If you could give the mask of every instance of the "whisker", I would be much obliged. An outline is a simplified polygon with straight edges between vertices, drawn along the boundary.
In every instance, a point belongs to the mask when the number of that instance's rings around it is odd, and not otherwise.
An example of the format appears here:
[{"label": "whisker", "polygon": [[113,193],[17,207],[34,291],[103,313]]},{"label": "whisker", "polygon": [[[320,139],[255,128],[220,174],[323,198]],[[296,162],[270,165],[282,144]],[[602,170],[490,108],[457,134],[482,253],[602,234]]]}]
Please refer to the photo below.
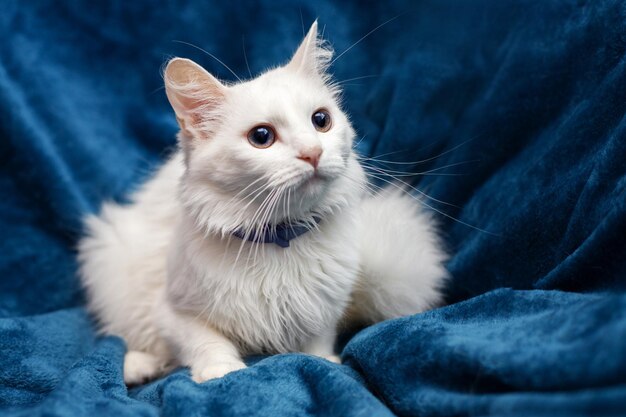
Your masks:
[{"label": "whisker", "polygon": [[[254,181],[249,184],[243,189],[233,196],[226,204],[227,205],[238,197],[249,188],[258,182],[265,179],[265,177],[261,176]],[[244,200],[252,194],[248,193],[245,197],[241,199]],[[259,189],[257,187],[252,193],[257,190]]]},{"label": "whisker", "polygon": [[[284,187],[279,188],[271,202],[266,209],[266,215],[262,218],[261,225],[266,224],[269,220],[277,205],[279,201],[286,186],[282,186]],[[253,263],[256,263],[257,255],[258,248],[262,242],[257,243],[257,250],[255,250],[254,258]],[[272,233],[272,229],[270,227],[270,233]],[[275,226],[271,226],[274,227],[274,232],[275,234]]]},{"label": "whisker", "polygon": [[[267,202],[261,210],[260,208],[261,215],[258,220],[260,226],[258,227],[254,237],[252,246],[248,256],[250,257],[253,247],[254,251],[253,265],[256,264],[258,250],[262,243],[260,239],[260,232],[264,230],[276,200],[276,196],[280,193],[280,189],[276,188],[270,192],[270,194],[268,197]],[[246,266],[247,269],[247,263]]]},{"label": "whisker", "polygon": [[[255,193],[260,192],[242,209],[240,209],[241,213],[235,223],[240,223],[241,219],[245,214],[246,209],[250,206],[263,191],[269,187],[269,183],[264,186],[260,186],[251,191],[240,199],[244,201]],[[258,178],[240,191],[234,196],[224,204],[221,210],[228,210],[230,207],[232,202],[236,199],[242,194],[249,188],[258,182],[266,178],[263,176]],[[222,230],[222,237],[224,233]]]},{"label": "whisker", "polygon": [[[416,165],[431,161],[449,153],[474,140],[481,135],[477,135],[457,145],[452,148],[432,157],[422,160],[418,161],[404,162],[400,162],[385,160],[378,159],[378,157],[366,157],[358,156],[367,160],[373,161],[390,164],[403,165]],[[379,156],[386,156],[384,154]]]},{"label": "whisker", "polygon": [[151,92],[148,94],[152,95],[163,89],[165,89],[165,85],[161,86],[155,89]]},{"label": "whisker", "polygon": [[367,135],[363,135],[356,144],[353,145],[353,148],[358,147],[362,141],[366,138]]},{"label": "whisker", "polygon": [[260,238],[260,234],[262,230],[264,230],[263,222],[266,214],[267,208],[271,205],[271,201],[273,201],[274,194],[277,192],[275,188],[270,194],[267,199],[263,206],[259,211],[260,215],[259,219],[258,219],[260,226],[256,228],[250,249],[248,252],[248,258],[246,262],[246,269],[251,256],[254,249],[254,256],[252,264],[254,266],[256,263],[256,256],[259,247],[261,243]]},{"label": "whisker", "polygon": [[[271,184],[266,184],[265,186],[259,187],[252,193],[256,193],[253,199],[249,202],[240,210],[241,214],[237,220],[237,223],[239,223],[241,218],[246,215],[246,211],[251,204],[271,186]],[[254,221],[256,214],[260,208],[267,199],[269,195],[265,197],[265,198],[253,216],[251,222],[255,222]],[[246,229],[244,236],[245,237],[244,241],[248,239],[251,230]],[[241,226],[245,228],[243,229],[253,227],[253,224],[249,224],[246,226]]]},{"label": "whisker", "polygon": [[398,15],[382,23],[362,37],[345,50],[331,61],[330,64],[331,65],[345,54],[365,39],[378,30],[387,24],[403,15],[401,14]]},{"label": "whisker", "polygon": [[361,160],[372,160],[375,158],[379,158],[383,156],[387,156],[402,153],[407,152],[406,148],[401,150],[393,151],[389,152],[379,155],[377,155],[373,157],[366,157],[362,155],[358,155],[357,153],[357,157]]},{"label": "whisker", "polygon": [[251,79],[253,78],[248,61],[246,52],[245,43],[245,36],[242,35],[242,48],[245,62],[249,75]]},{"label": "whisker", "polygon": [[363,183],[343,173],[340,173],[339,176],[347,180],[352,182],[353,184],[358,186],[361,190],[367,193],[373,195],[377,195],[378,191],[382,191],[382,187],[372,183],[368,182]]},{"label": "whisker", "polygon": [[[427,198],[438,203],[450,206],[457,208],[461,208],[451,203],[446,202],[442,200],[437,199],[427,194],[406,182],[398,178],[391,176],[395,181],[399,182],[408,187],[414,191]],[[368,175],[385,182],[390,183],[394,183],[379,175],[370,173],[369,173]]]},{"label": "whisker", "polygon": [[416,173],[416,175],[425,175],[437,172],[437,171],[452,167],[457,166],[463,165],[471,163],[480,162],[478,158],[473,160],[463,161],[455,163],[448,164],[443,166],[432,169],[427,171],[421,172]]},{"label": "whisker", "polygon": [[[419,203],[436,212],[459,223],[476,230],[494,236],[501,237],[501,234],[494,233],[470,224],[465,222],[450,215],[432,206],[408,192],[403,188],[398,185],[394,182],[381,177],[373,176],[376,178],[396,188],[410,197]],[[399,181],[406,186],[422,195],[427,198],[444,204],[453,205],[436,199],[417,189],[409,184]]]},{"label": "whisker", "polygon": [[[256,219],[256,214],[263,206],[268,199],[272,194],[273,189],[264,199],[257,209],[257,210],[247,226],[249,228],[254,228],[255,223]],[[272,186],[268,182],[263,188],[255,197],[255,198],[248,203],[244,208],[242,211],[242,215],[245,215],[245,211],[254,201],[260,195]],[[247,234],[245,235],[246,239],[250,236]]]},{"label": "whisker", "polygon": [[265,205],[271,197],[274,190],[272,190],[265,198],[253,216],[250,225],[244,234],[240,248],[235,261],[233,264],[233,269],[231,270],[231,274],[238,261],[242,250],[245,245],[249,240],[250,236],[253,231],[255,232],[253,239],[244,268],[247,272],[251,251],[254,246],[254,240],[257,240],[258,230],[254,230],[254,226],[257,218],[261,212]]},{"label": "whisker", "polygon": [[[397,176],[419,176],[432,174],[443,169],[476,162],[481,162],[477,159],[475,160],[471,160],[448,164],[440,167],[435,168],[430,170],[418,172],[413,172],[403,171],[391,170],[378,166],[366,163],[362,161],[361,164],[363,167],[370,168],[375,168],[381,171],[388,173],[395,173],[400,174]],[[452,173],[439,173],[435,175],[459,175]]]},{"label": "whisker", "polygon": [[174,42],[184,44],[197,49],[203,52],[209,56],[214,59],[223,66],[235,76],[239,82],[242,82],[242,79],[227,65],[222,61],[215,56],[204,49],[197,46],[188,42],[178,40],[174,40],[171,42]]},{"label": "whisker", "polygon": [[[407,178],[419,176],[427,176],[448,177],[452,177],[465,176],[469,174],[463,173],[398,173],[390,174],[388,170],[385,172],[380,173],[398,178]],[[370,167],[364,167],[368,169],[373,169]]]},{"label": "whisker", "polygon": [[287,202],[287,221],[289,225],[290,223],[290,227],[293,233],[293,226],[291,222],[290,209],[290,203],[291,203],[290,199],[292,188],[290,188],[288,189]]},{"label": "whisker", "polygon": [[369,75],[351,78],[344,80],[338,81],[334,84],[340,85],[347,82],[354,81],[358,80],[371,78],[380,77],[379,73],[374,75]]},{"label": "whisker", "polygon": [[[494,236],[498,237],[502,237],[502,235],[488,231],[472,225],[456,218],[442,211],[437,209],[421,200],[409,193],[407,194],[413,198],[418,202],[423,205],[438,213],[459,223],[466,226],[478,231]],[[396,184],[390,181],[384,180],[391,185],[406,193],[407,192]]]}]

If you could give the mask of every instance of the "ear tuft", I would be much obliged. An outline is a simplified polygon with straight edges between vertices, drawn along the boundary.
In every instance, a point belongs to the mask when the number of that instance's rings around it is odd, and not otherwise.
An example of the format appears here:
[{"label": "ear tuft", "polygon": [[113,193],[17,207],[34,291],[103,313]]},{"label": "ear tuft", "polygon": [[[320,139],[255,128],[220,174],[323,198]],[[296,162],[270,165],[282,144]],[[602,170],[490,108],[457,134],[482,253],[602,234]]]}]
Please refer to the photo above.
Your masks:
[{"label": "ear tuft", "polygon": [[224,100],[227,88],[222,83],[193,61],[181,58],[174,58],[168,62],[164,72],[164,79],[167,97],[176,114],[178,122],[182,131],[191,136],[197,136],[201,123],[209,118]]},{"label": "ear tuft", "polygon": [[318,24],[316,19],[311,26],[307,34],[295,53],[291,60],[286,66],[295,71],[303,71],[312,74],[323,76],[328,68],[332,59],[333,51],[327,43],[322,39],[318,37]]}]

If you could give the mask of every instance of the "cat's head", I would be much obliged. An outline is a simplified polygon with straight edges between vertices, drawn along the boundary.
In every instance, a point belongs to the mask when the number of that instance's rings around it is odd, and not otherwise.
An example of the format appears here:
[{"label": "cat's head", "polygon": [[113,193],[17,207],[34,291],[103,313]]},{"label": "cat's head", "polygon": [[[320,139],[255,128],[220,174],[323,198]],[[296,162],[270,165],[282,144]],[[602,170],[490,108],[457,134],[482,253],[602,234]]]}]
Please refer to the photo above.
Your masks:
[{"label": "cat's head", "polygon": [[347,117],[339,106],[338,87],[332,84],[326,71],[333,53],[318,37],[316,21],[287,65],[267,71],[253,80],[225,85],[191,60],[175,58],[168,63],[164,75],[167,94],[180,126],[179,140],[185,155],[186,172],[181,184],[181,197],[185,206],[196,216],[199,224],[224,233],[243,228],[247,229],[270,223],[281,223],[290,219],[305,220],[312,215],[323,215],[347,203],[347,199],[362,185],[363,175],[352,151],[354,131]]}]

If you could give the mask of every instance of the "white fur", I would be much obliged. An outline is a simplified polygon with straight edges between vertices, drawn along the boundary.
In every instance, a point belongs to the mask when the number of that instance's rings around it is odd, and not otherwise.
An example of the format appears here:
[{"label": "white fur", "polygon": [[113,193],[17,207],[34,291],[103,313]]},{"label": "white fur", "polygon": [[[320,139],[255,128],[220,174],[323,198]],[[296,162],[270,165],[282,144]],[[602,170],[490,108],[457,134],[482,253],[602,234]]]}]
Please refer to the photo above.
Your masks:
[{"label": "white fur", "polygon": [[[124,369],[126,383],[141,383],[179,364],[190,367],[194,380],[201,382],[245,367],[242,354],[301,351],[339,361],[333,352],[336,328],[341,320],[372,322],[419,312],[440,303],[445,258],[430,216],[421,212],[417,203],[405,194],[386,191],[374,197],[364,192],[366,177],[352,149],[354,131],[338,104],[337,92],[324,71],[332,53],[318,41],[315,23],[291,61],[285,66],[267,72],[252,81],[226,86],[189,60],[174,59],[165,71],[166,90],[181,126],[180,149],[133,195],[131,205],[105,204],[100,215],[86,218],[88,234],[79,244],[81,276],[88,295],[88,306],[98,319],[103,332],[123,336],[129,347]],[[286,222],[314,224],[313,230],[292,240],[289,248],[250,242],[231,235],[238,230],[252,237],[262,227]],[[275,127],[279,139],[270,148],[258,149],[247,143],[247,132],[258,123],[268,123]],[[311,123],[311,116],[318,108],[328,109],[334,123],[328,132],[318,132]],[[298,156],[313,149],[323,151],[317,170]],[[313,217],[322,218],[316,226]]]}]

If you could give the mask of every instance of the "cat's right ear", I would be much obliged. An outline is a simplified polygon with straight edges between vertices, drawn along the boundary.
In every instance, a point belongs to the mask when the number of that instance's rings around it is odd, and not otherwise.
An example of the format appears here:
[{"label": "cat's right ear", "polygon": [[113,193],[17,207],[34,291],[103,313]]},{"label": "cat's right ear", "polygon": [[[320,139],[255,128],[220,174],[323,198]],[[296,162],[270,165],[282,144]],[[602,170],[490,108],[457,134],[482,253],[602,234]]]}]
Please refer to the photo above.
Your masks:
[{"label": "cat's right ear", "polygon": [[178,124],[185,135],[192,137],[203,137],[202,123],[213,119],[216,109],[224,102],[227,87],[196,63],[188,59],[174,58],[168,62],[164,72],[164,78],[166,93],[169,101],[176,114]]}]

